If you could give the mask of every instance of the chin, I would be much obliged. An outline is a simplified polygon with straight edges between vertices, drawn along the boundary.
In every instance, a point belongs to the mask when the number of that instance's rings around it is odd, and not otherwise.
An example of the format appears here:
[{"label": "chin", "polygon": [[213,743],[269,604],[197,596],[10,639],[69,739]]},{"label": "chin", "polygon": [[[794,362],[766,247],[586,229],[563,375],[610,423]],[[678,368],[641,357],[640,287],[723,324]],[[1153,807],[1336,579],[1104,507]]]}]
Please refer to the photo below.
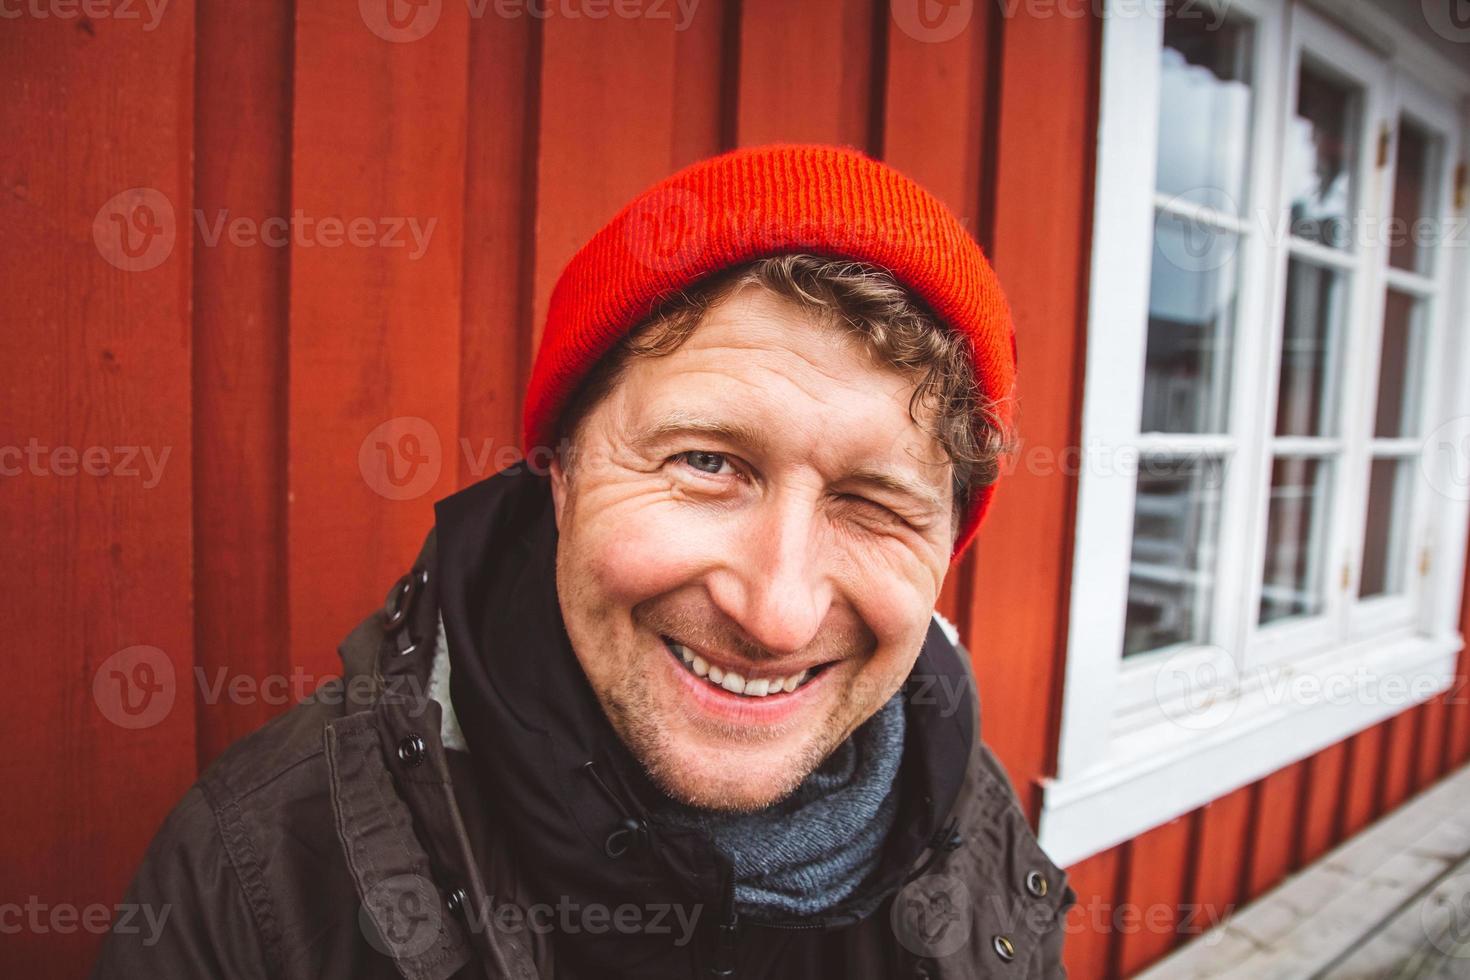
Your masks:
[{"label": "chin", "polygon": [[658,752],[654,758],[640,758],[642,764],[666,795],[679,802],[703,809],[732,812],[751,812],[765,809],[790,795],[820,762],[820,757],[815,762],[787,753],[754,752],[734,750],[723,753],[684,749],[670,752]]}]

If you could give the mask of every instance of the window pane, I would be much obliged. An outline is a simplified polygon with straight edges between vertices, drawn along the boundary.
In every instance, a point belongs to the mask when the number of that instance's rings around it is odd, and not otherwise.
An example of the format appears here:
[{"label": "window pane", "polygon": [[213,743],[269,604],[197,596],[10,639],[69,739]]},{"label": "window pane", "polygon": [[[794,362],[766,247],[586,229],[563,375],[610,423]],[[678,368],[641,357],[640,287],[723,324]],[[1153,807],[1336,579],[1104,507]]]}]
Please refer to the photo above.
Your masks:
[{"label": "window pane", "polygon": [[1412,460],[1378,459],[1371,462],[1368,497],[1368,506],[1363,547],[1363,564],[1358,596],[1365,597],[1403,592],[1407,542],[1406,528]]},{"label": "window pane", "polygon": [[1294,258],[1289,261],[1279,379],[1276,430],[1277,435],[1312,436],[1332,435],[1336,426],[1336,401],[1341,329],[1349,283],[1345,273],[1320,267]]},{"label": "window pane", "polygon": [[1261,624],[1292,616],[1319,615],[1324,605],[1325,545],[1330,463],[1321,459],[1284,457],[1274,461],[1268,513],[1266,551],[1260,614]]},{"label": "window pane", "polygon": [[1140,461],[1134,521],[1133,541],[1123,655],[1127,656],[1182,642],[1207,643],[1213,599],[1223,465],[1219,458],[1145,458]]},{"label": "window pane", "polygon": [[1164,28],[1159,115],[1161,137],[1158,144],[1157,190],[1169,195],[1187,195],[1190,200],[1239,213],[1245,208],[1247,160],[1250,140],[1251,26],[1231,19],[1220,23],[1195,11],[1181,11],[1171,6]]},{"label": "window pane", "polygon": [[1150,309],[1140,429],[1145,432],[1216,433],[1226,431],[1234,314],[1237,288],[1236,235],[1161,211],[1156,222],[1150,289]]},{"label": "window pane", "polygon": [[1422,299],[1394,290],[1389,290],[1386,297],[1380,359],[1375,428],[1375,437],[1390,438],[1416,435],[1418,430],[1418,395],[1421,385],[1423,322],[1425,303]]},{"label": "window pane", "polygon": [[1354,168],[1360,138],[1358,93],[1354,89],[1304,62],[1300,74],[1296,112],[1288,128],[1285,178],[1290,196],[1291,232],[1298,237],[1334,247],[1346,247],[1350,241],[1350,222],[1355,199]]},{"label": "window pane", "polygon": [[1403,117],[1399,122],[1393,198],[1393,220],[1390,239],[1390,264],[1396,268],[1427,273],[1433,229],[1429,222],[1437,211],[1434,189],[1437,182],[1437,143],[1430,133]]}]

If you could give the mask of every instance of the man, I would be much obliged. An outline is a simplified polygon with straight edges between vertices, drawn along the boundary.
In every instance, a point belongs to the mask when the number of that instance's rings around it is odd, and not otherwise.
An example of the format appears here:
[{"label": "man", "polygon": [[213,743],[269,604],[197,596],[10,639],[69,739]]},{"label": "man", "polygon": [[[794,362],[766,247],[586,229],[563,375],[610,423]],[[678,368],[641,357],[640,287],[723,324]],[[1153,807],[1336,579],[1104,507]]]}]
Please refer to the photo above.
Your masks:
[{"label": "man", "polygon": [[172,908],[158,943],[111,936],[98,977],[1057,977],[1069,886],[1034,841],[999,765],[981,743],[968,655],[933,610],[945,577],[986,512],[1007,440],[1015,357],[1011,319],[989,266],[954,217],[912,181],[852,150],[774,145],[699,162],[641,195],[573,258],[556,287],[525,403],[527,461],[437,503],[435,531],[385,603],[343,642],[344,678],[226,752],[188,793],[151,846],[128,901]]}]

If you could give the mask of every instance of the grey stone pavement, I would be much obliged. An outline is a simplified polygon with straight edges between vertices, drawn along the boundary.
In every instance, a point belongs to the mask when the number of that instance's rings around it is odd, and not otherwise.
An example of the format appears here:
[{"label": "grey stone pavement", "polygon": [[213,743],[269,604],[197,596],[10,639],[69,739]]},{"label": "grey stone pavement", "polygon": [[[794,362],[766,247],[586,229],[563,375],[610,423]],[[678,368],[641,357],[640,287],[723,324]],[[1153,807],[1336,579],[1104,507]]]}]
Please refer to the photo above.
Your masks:
[{"label": "grey stone pavement", "polygon": [[1470,980],[1470,769],[1469,765],[1453,773],[1250,904],[1139,975],[1136,980],[1437,980]]}]

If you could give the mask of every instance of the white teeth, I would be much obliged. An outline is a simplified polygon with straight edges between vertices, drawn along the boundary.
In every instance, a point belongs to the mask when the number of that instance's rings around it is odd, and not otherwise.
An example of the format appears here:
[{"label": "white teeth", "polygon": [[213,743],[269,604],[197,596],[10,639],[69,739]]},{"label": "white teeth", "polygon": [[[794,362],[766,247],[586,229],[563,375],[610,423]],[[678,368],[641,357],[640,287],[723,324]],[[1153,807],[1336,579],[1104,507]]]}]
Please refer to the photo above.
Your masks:
[{"label": "white teeth", "polygon": [[758,698],[794,692],[813,676],[809,669],[786,677],[766,678],[747,680],[741,675],[712,664],[684,645],[668,640],[669,647],[697,677],[704,678],[713,684],[733,693]]}]

